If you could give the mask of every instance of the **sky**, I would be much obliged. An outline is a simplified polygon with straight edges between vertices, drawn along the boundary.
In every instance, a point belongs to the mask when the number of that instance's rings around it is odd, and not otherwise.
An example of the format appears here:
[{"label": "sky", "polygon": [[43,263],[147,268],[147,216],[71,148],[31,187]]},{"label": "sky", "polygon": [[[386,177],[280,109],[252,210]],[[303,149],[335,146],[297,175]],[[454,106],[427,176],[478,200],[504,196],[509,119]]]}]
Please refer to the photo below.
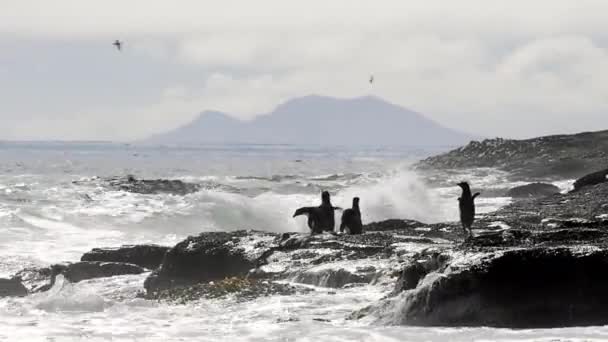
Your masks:
[{"label": "sky", "polygon": [[[219,110],[247,121],[291,98],[314,94],[348,98],[372,94],[420,113],[448,127],[478,135],[520,138],[549,134],[608,129],[608,0],[456,0],[372,0],[221,0],[101,0],[0,0],[0,139],[21,140],[97,140],[132,141],[185,124],[205,110]],[[111,45],[115,38],[125,42],[121,53]],[[368,80],[373,73],[375,80],[371,86]]]}]

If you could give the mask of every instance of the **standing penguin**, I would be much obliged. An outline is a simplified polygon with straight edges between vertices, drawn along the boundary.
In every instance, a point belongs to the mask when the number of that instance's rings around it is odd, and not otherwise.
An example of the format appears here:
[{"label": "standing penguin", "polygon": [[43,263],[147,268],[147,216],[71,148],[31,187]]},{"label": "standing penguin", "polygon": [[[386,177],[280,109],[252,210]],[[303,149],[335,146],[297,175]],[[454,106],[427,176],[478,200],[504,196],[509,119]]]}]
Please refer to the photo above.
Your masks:
[{"label": "standing penguin", "polygon": [[340,232],[344,232],[344,228],[347,228],[347,232],[352,235],[362,234],[363,231],[361,218],[361,214],[359,206],[359,198],[354,196],[352,204],[352,208],[344,210],[341,219]]},{"label": "standing penguin", "polygon": [[334,210],[342,208],[332,206],[329,192],[323,190],[322,195],[322,202],[320,206],[316,207],[303,207],[296,210],[293,216],[294,217],[301,215],[308,215],[308,222],[307,222],[312,234],[317,234],[326,231],[333,232],[335,227]]},{"label": "standing penguin", "polygon": [[474,200],[480,193],[478,192],[471,196],[471,191],[468,182],[462,182],[457,184],[458,186],[462,188],[462,192],[461,197],[457,198],[459,202],[460,218],[463,229],[468,235],[472,235],[471,227],[474,221],[475,217],[475,207]]}]

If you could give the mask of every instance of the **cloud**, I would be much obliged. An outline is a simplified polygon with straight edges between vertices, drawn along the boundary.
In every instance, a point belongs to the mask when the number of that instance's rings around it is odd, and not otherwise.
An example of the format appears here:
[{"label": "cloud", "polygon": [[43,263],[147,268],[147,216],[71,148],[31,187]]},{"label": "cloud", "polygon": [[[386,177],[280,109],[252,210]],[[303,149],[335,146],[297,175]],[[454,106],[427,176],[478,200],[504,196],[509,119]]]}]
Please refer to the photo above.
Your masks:
[{"label": "cloud", "polygon": [[[592,129],[608,126],[608,94],[605,85],[608,81],[607,24],[603,15],[608,9],[608,3],[598,0],[511,1],[498,3],[479,0],[447,1],[431,0],[423,2],[396,0],[375,1],[349,0],[291,2],[272,0],[251,2],[227,0],[221,2],[184,0],[177,4],[163,1],[111,0],[96,2],[57,0],[51,5],[42,1],[20,0],[11,2],[0,14],[0,40],[27,40],[39,44],[88,44],[120,38],[127,42],[120,66],[121,73],[137,68],[142,82],[130,81],[130,88],[103,88],[106,97],[114,92],[126,99],[117,104],[98,100],[100,89],[90,90],[91,79],[72,66],[78,63],[67,55],[64,64],[57,63],[53,68],[62,68],[63,77],[83,85],[73,97],[92,99],[52,110],[27,105],[29,136],[70,136],[127,139],[139,137],[184,123],[206,109],[222,110],[245,120],[266,112],[287,99],[312,93],[343,97],[373,94],[423,113],[446,125],[479,134],[522,137],[550,133]],[[34,72],[20,67],[24,91],[14,92],[25,99],[37,90]],[[0,113],[5,116],[14,115],[10,122],[19,123],[19,105],[14,105],[11,113]],[[7,127],[0,134],[15,136],[14,129]],[[367,80],[373,73],[376,81],[371,87]],[[5,77],[0,86],[13,86]],[[77,127],[77,133],[66,132],[70,126]],[[157,90],[139,94],[150,87]]]}]

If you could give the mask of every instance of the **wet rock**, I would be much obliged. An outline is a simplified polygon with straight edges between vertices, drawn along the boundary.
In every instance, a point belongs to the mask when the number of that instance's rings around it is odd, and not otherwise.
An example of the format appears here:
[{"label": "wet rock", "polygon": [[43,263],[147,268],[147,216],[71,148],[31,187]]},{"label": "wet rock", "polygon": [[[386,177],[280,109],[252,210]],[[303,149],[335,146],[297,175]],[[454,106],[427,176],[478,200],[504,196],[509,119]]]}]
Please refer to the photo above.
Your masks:
[{"label": "wet rock", "polygon": [[236,232],[213,232],[203,233],[197,236],[191,236],[179,243],[168,251],[160,268],[154,272],[146,279],[144,286],[148,292],[152,292],[169,288],[186,286],[205,282],[221,280],[227,277],[244,276],[256,265],[256,260],[248,256],[239,244],[242,238],[247,236],[248,232],[244,231]]},{"label": "wet rock", "polygon": [[84,262],[78,262],[65,265],[53,265],[52,268],[54,275],[62,274],[65,278],[67,280],[73,283],[89,279],[132,274],[140,274],[145,272],[145,269],[139,266],[133,264],[114,262],[92,262],[86,261]]},{"label": "wet rock", "polygon": [[552,184],[540,183],[532,183],[526,185],[515,187],[509,190],[506,194],[507,197],[519,198],[540,197],[544,197],[560,193],[560,189],[556,186]]},{"label": "wet rock", "polygon": [[464,326],[484,326],[518,328],[544,328],[608,324],[608,295],[605,290],[608,285],[608,275],[600,270],[608,268],[608,251],[573,247],[550,248],[538,247],[527,249],[517,249],[491,253],[472,255],[469,263],[451,265],[452,269],[442,274],[427,284],[405,294],[405,299],[399,307],[400,315],[396,323],[409,325]]},{"label": "wet rock", "polygon": [[427,249],[419,253],[418,253],[412,257],[412,262],[404,267],[397,280],[393,294],[397,294],[404,291],[416,288],[420,282],[427,274],[444,269],[446,264],[450,259],[450,255],[435,249]]},{"label": "wet rock", "polygon": [[420,280],[424,278],[428,272],[426,268],[419,262],[416,261],[411,264],[406,266],[402,271],[396,283],[395,292],[396,293],[416,288]]},{"label": "wet rock", "polygon": [[41,267],[39,268],[33,267],[31,268],[26,268],[20,271],[14,275],[15,278],[19,278],[21,282],[27,289],[29,293],[34,293],[44,291],[50,289],[51,280],[53,273],[51,267]]},{"label": "wet rock", "polygon": [[27,288],[21,283],[21,279],[14,277],[15,278],[8,279],[4,278],[0,278],[0,298],[5,297],[18,297],[27,296],[28,292]]},{"label": "wet rock", "polygon": [[282,284],[270,281],[255,280],[247,278],[237,277],[230,277],[220,280],[206,283],[202,283],[179,287],[175,287],[147,293],[142,297],[149,299],[163,300],[177,304],[184,304],[194,300],[220,298],[233,295],[240,300],[252,300],[256,298],[273,295],[292,295],[298,292],[307,292],[307,289],[297,288],[287,284]]},{"label": "wet rock", "polygon": [[107,180],[110,186],[115,189],[130,192],[142,194],[162,194],[185,195],[199,191],[201,187],[199,184],[185,182],[180,180],[172,180],[160,179],[152,180],[138,179],[130,175],[123,178],[112,178]]},{"label": "wet rock", "polygon": [[15,277],[19,277],[30,293],[43,292],[48,290],[54,285],[56,275],[62,274],[68,281],[73,283],[89,279],[131,274],[140,274],[146,271],[144,268],[133,264],[113,262],[80,262],[64,264],[56,264],[48,267],[34,268],[27,268],[17,273]]},{"label": "wet rock", "polygon": [[305,271],[296,273],[291,280],[297,283],[307,284],[324,287],[335,288],[341,288],[347,285],[354,284],[369,284],[375,277],[375,272],[368,272],[364,273],[352,272],[342,268],[339,269],[326,269],[314,271]]},{"label": "wet rock", "polygon": [[163,259],[165,254],[169,247],[154,245],[126,245],[118,248],[95,248],[81,257],[81,261],[92,261],[115,262],[127,263],[137,265],[149,269],[155,269],[159,267]]},{"label": "wet rock", "polygon": [[574,186],[574,190],[572,191],[577,191],[584,187],[596,185],[601,183],[608,182],[608,168],[603,170],[586,175],[575,181]]}]

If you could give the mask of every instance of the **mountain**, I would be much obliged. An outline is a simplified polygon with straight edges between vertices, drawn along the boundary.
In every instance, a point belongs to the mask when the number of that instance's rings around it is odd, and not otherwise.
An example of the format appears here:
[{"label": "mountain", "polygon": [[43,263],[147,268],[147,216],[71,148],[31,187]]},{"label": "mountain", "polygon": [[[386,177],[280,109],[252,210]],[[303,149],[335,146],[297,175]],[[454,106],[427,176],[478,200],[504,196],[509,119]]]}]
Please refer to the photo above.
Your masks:
[{"label": "mountain", "polygon": [[440,146],[461,145],[471,140],[471,136],[442,126],[422,115],[372,96],[361,97],[350,99],[341,99],[312,95],[290,100],[280,105],[271,113],[258,116],[253,121],[240,121],[220,112],[212,111],[203,112],[197,119],[183,126],[171,131],[153,136],[143,141],[147,144],[167,144],[236,143],[278,144],[394,146]]}]

